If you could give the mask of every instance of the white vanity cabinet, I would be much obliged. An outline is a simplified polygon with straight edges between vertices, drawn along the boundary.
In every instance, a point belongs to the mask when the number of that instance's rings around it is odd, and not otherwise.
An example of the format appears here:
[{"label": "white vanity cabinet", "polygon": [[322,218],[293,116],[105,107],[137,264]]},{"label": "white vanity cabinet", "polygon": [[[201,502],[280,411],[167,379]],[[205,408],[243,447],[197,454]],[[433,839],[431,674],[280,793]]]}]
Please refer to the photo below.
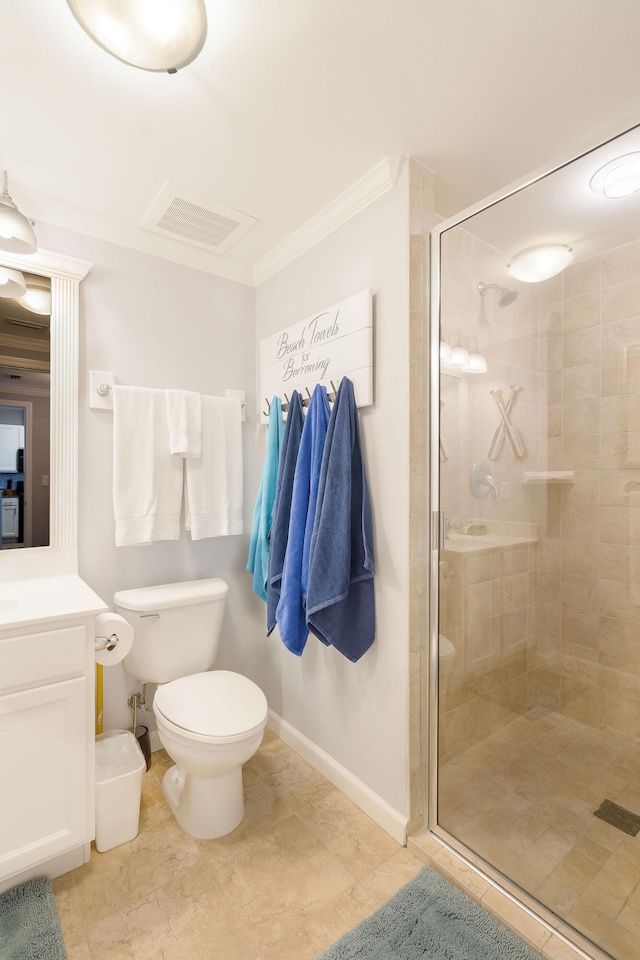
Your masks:
[{"label": "white vanity cabinet", "polygon": [[[49,581],[23,581],[0,585],[0,891],[39,873],[53,877],[87,861],[94,832],[94,745],[95,741],[94,674],[94,615],[106,607],[83,583],[83,603],[65,602],[62,581],[81,581],[76,577],[51,578],[63,593],[45,603],[41,595]],[[19,623],[19,612],[22,607],[41,614],[48,607],[49,619]],[[13,602],[17,622],[3,625],[2,621],[11,617]]]}]

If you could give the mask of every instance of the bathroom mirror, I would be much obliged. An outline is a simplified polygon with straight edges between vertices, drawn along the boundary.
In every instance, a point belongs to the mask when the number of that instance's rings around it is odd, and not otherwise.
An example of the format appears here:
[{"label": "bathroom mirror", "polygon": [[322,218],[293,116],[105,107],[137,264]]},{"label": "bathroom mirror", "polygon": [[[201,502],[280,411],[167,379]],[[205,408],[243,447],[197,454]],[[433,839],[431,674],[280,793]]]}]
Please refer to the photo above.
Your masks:
[{"label": "bathroom mirror", "polygon": [[48,546],[0,550],[0,579],[52,575],[77,572],[77,438],[78,380],[79,284],[91,267],[90,263],[45,250],[38,250],[34,255],[18,256],[0,251],[0,265],[46,279],[51,288],[50,345],[50,425],[49,429],[50,447],[48,482],[49,492],[49,531]]},{"label": "bathroom mirror", "polygon": [[19,549],[49,545],[50,345],[50,279],[23,271],[27,293],[17,297],[0,296],[0,505],[1,549]]}]

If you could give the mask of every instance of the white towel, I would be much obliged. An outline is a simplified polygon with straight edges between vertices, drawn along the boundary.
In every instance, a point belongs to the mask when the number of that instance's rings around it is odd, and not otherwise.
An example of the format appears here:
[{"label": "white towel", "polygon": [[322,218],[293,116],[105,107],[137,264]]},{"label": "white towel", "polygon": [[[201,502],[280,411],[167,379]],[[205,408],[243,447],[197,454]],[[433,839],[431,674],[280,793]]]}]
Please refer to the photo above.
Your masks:
[{"label": "white towel", "polygon": [[171,455],[168,441],[166,396],[163,390],[121,386],[113,386],[114,427],[113,494],[117,546],[150,543],[157,540],[180,539],[180,516],[183,480],[183,460]]},{"label": "white towel", "polygon": [[201,456],[202,440],[201,397],[199,393],[190,391],[166,389],[167,403],[167,419],[169,438],[169,448],[172,455],[184,458],[197,458]]},{"label": "white towel", "polygon": [[185,529],[190,530],[193,540],[220,536],[241,534],[243,530],[242,513],[242,437],[241,404],[236,400],[202,396],[202,454],[200,459],[186,459]]}]

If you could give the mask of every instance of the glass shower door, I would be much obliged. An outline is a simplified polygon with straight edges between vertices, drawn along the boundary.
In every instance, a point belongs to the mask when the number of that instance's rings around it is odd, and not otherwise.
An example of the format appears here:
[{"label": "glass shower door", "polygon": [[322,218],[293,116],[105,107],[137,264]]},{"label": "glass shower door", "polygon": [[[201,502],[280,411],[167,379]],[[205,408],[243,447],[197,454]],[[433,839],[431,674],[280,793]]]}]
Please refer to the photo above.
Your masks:
[{"label": "glass shower door", "polygon": [[[438,612],[436,794],[432,820],[440,831],[518,888],[545,913],[619,960],[640,956],[640,430],[640,193],[614,201],[594,194],[589,185],[595,171],[614,155],[639,151],[640,134],[634,130],[478,212],[445,224],[435,232],[439,261],[439,383],[433,398],[438,411],[437,480],[441,518],[437,578]],[[524,279],[517,254],[548,239],[570,260],[550,275]]]}]

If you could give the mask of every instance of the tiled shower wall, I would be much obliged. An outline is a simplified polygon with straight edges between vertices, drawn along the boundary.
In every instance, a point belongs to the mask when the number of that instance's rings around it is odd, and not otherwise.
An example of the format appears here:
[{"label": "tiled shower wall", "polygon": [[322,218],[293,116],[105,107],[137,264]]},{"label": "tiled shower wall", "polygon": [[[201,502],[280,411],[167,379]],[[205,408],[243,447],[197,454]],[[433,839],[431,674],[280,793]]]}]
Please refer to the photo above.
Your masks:
[{"label": "tiled shower wall", "polygon": [[[536,644],[537,528],[547,517],[538,489],[523,484],[523,471],[539,471],[545,429],[539,415],[541,386],[546,376],[540,358],[537,289],[529,284],[514,284],[505,272],[506,256],[458,226],[443,236],[442,305],[443,339],[481,353],[488,362],[487,374],[441,376],[441,503],[456,532],[463,532],[471,521],[512,539],[494,549],[477,540],[477,547],[448,539],[441,557],[440,629],[454,649],[441,647],[439,694],[440,728],[440,760],[444,763],[527,710],[532,689],[530,652]],[[522,439],[524,454],[517,456],[506,438],[494,460],[489,460],[490,446],[502,419],[491,391],[501,390],[506,402],[511,385],[519,387],[511,418]],[[470,492],[469,475],[472,463],[486,459],[501,493],[498,498],[476,499]],[[479,281],[507,286],[518,291],[518,299],[501,308],[497,291],[489,290],[483,298],[478,289]]]},{"label": "tiled shower wall", "polygon": [[535,657],[539,700],[583,720],[640,736],[640,240],[570,266],[562,275],[540,285],[541,342],[551,370],[545,393],[549,467],[574,471],[574,483],[550,487],[548,520],[540,540],[538,584],[539,598],[539,639]]},{"label": "tiled shower wall", "polygon": [[[588,723],[597,723],[640,736],[640,309],[640,240],[571,266],[562,275],[537,285],[514,284],[504,272],[505,256],[460,228],[444,236],[443,309],[446,336],[466,342],[472,335],[490,367],[484,376],[443,377],[441,478],[443,506],[449,516],[486,523],[490,531],[537,537],[537,544],[507,552],[443,553],[441,626],[456,651],[441,660],[441,750],[446,760],[529,707],[560,709]],[[516,458],[507,443],[491,466],[502,496],[476,501],[469,493],[468,470],[475,459],[485,459],[499,416],[489,391],[500,387],[505,395],[511,383],[520,387],[511,419],[523,438],[527,455]],[[495,291],[481,299],[476,289],[479,279],[517,288],[520,296],[512,305],[500,309]],[[573,483],[524,484],[523,471],[574,470]],[[526,573],[526,600],[521,576]]]}]

